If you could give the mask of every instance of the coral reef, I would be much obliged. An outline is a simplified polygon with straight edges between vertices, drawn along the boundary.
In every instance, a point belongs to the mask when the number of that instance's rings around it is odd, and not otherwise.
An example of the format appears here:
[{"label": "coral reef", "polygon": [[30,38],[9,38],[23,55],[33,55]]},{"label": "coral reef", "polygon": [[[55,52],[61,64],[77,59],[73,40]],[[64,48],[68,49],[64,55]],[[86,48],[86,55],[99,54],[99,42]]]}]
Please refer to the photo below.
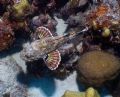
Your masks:
[{"label": "coral reef", "polygon": [[62,7],[70,0],[59,0],[61,1],[55,0],[31,0],[31,7],[32,5],[31,9],[32,7],[32,12],[35,14],[46,13],[50,13],[50,14],[55,12],[57,10],[61,9],[61,7]]},{"label": "coral reef", "polygon": [[[1,15],[0,24],[0,52],[7,49],[13,45],[14,39],[21,38],[21,35],[26,37],[26,31],[29,37],[28,43],[23,46],[23,50],[21,51],[20,56],[25,62],[27,66],[28,72],[38,76],[52,75],[57,78],[64,79],[72,73],[72,72],[77,70],[77,78],[87,86],[94,86],[99,87],[107,83],[109,84],[113,79],[116,80],[117,75],[119,75],[120,66],[119,55],[120,49],[119,51],[120,45],[120,0],[0,0],[0,17]],[[0,62],[0,88],[0,96],[20,97],[26,97],[26,87],[20,84],[16,81],[15,76],[21,71],[18,65],[15,63],[16,66],[13,66],[10,59],[10,62]],[[67,96],[71,97],[76,95],[88,97],[100,97],[96,90],[91,88],[86,91],[78,93],[69,91],[67,91],[63,97],[67,97]],[[59,36],[57,32],[59,28],[57,24],[61,22],[61,18],[67,26],[65,33],[63,35]],[[119,96],[119,84],[114,87],[115,91],[112,95]],[[5,76],[2,72],[1,74],[3,66],[5,71]],[[9,76],[6,72],[12,74],[14,76]],[[19,35],[17,32],[20,32],[20,37]],[[13,84],[12,89],[10,88]],[[4,80],[3,78],[7,78]],[[10,65],[11,67],[7,66]]]},{"label": "coral reef", "polygon": [[68,18],[70,15],[78,13],[80,10],[82,6],[83,9],[87,9],[86,8],[85,4],[86,6],[88,2],[88,0],[70,0],[65,6],[61,8],[60,13],[63,18]]},{"label": "coral reef", "polygon": [[120,66],[119,63],[119,59],[113,55],[110,54],[102,51],[90,51],[92,52],[88,52],[82,55],[80,59],[79,58],[78,66],[77,71],[78,69],[78,79],[79,79],[85,83],[89,85],[97,86],[101,86],[102,84],[108,80],[111,80],[115,78],[119,73]]},{"label": "coral reef", "polygon": [[14,33],[10,25],[5,22],[1,19],[0,20],[0,51],[7,49],[11,46],[14,40]]},{"label": "coral reef", "polygon": [[93,9],[88,12],[86,18],[86,23],[91,29],[92,27],[93,37],[94,38],[101,38],[101,40],[103,40],[104,43],[106,41],[112,44],[119,44],[119,23],[120,17],[119,13],[120,13],[119,9],[119,5],[117,0],[113,1],[115,2],[111,2],[108,0],[109,1],[103,0],[102,4],[101,2],[100,5],[93,7]]}]

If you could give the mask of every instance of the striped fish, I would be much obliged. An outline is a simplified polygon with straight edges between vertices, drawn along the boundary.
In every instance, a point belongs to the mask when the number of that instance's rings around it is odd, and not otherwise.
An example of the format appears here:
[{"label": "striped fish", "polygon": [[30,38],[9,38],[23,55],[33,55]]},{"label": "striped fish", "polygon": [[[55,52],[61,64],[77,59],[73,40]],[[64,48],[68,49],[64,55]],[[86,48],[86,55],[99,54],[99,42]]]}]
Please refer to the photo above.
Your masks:
[{"label": "striped fish", "polygon": [[[53,51],[51,53],[47,54],[47,56],[48,57],[44,58],[44,60],[46,64],[49,69],[53,70],[57,69],[60,64],[61,60],[61,56],[59,51],[57,50]],[[43,47],[46,47],[47,43],[46,45],[43,40],[43,43],[44,44],[39,45],[39,41],[42,41],[42,39],[49,37],[53,37],[54,38],[52,34],[49,29],[45,28],[47,27],[40,26],[42,27],[38,27],[36,31],[38,32],[35,32],[39,34],[38,35],[40,39],[41,40],[38,40],[38,44],[36,41],[34,44],[32,44],[33,49],[38,50],[39,50],[39,46],[42,46],[43,49],[47,49]],[[52,41],[48,41],[51,42],[52,45],[52,42],[54,42],[54,40]]]}]

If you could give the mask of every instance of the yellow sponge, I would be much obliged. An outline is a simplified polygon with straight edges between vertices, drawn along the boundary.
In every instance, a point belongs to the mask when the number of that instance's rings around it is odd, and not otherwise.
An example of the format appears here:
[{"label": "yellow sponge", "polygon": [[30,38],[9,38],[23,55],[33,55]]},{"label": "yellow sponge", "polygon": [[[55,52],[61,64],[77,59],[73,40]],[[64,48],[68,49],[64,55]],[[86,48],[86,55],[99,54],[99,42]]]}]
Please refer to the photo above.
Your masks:
[{"label": "yellow sponge", "polygon": [[26,15],[25,10],[28,10],[30,8],[30,4],[29,4],[28,0],[20,0],[19,2],[15,2],[15,4],[13,6],[14,16],[16,17],[20,17],[25,15],[25,13]]},{"label": "yellow sponge", "polygon": [[92,87],[88,88],[85,92],[80,92],[70,91],[66,91],[62,97],[100,97],[100,94],[93,88]]}]

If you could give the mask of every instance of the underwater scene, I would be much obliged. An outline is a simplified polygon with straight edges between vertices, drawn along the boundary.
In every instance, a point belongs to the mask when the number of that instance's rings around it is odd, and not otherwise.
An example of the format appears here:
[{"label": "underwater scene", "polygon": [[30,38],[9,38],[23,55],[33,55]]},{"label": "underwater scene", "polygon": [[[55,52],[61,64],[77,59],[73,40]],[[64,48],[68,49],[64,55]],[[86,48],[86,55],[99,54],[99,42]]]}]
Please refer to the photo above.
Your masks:
[{"label": "underwater scene", "polygon": [[120,97],[120,0],[0,0],[0,97]]}]

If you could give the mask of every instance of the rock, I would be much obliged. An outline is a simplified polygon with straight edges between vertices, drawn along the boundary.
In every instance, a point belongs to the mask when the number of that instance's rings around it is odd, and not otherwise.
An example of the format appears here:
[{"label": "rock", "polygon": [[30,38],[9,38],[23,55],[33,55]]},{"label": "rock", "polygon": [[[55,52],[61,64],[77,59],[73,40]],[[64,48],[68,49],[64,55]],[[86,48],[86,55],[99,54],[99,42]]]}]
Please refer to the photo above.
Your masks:
[{"label": "rock", "polygon": [[66,22],[70,27],[80,26],[85,27],[84,23],[85,25],[85,15],[83,13],[79,12],[79,13],[76,14],[78,15],[73,15],[69,16],[69,17]]}]

